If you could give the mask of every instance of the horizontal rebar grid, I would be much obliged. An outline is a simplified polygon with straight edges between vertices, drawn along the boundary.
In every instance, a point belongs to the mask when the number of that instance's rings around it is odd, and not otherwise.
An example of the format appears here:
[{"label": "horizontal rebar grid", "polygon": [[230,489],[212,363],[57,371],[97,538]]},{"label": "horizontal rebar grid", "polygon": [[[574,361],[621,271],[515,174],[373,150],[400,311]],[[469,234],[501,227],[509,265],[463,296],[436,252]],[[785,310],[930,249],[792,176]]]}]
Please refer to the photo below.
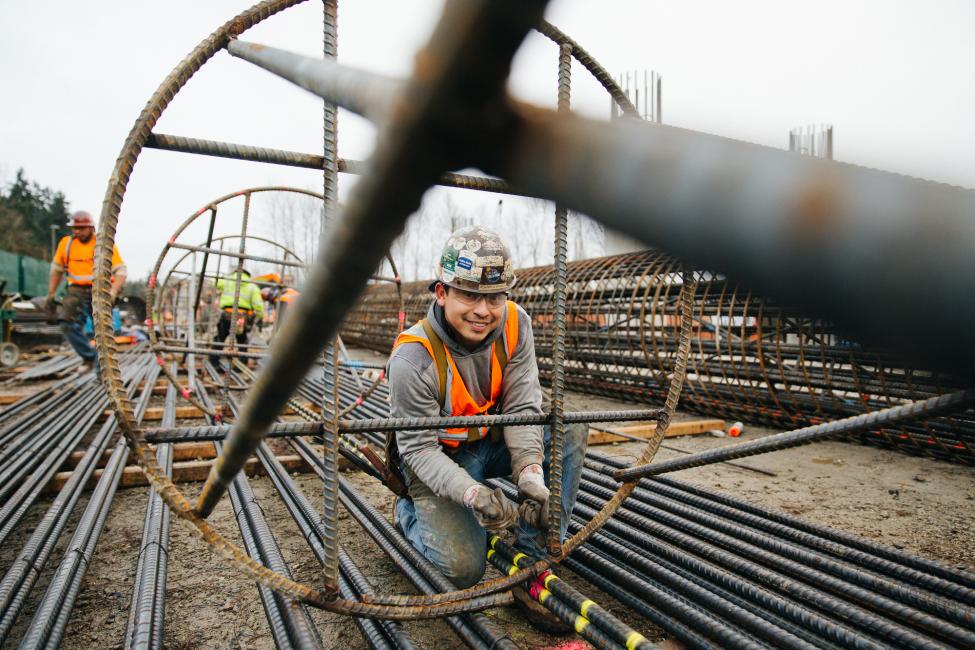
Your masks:
[{"label": "horizontal rebar grid", "polygon": [[[681,408],[699,414],[786,429],[795,429],[928,398],[965,387],[962,383],[934,370],[913,368],[887,350],[847,339],[834,324],[768,299],[760,299],[730,280],[699,269],[694,304],[691,354]],[[679,260],[656,250],[568,263],[566,388],[579,392],[660,404],[677,354],[678,324]],[[396,319],[402,301],[410,323],[424,316],[431,300],[426,281],[403,284],[401,295],[384,286],[370,287],[344,321],[341,337],[349,344],[388,353],[398,332]],[[856,434],[863,441],[943,458],[975,462],[975,414],[970,410],[893,427],[871,427]],[[554,269],[548,266],[520,270],[512,296],[532,317],[541,380],[548,384],[553,372]]]}]

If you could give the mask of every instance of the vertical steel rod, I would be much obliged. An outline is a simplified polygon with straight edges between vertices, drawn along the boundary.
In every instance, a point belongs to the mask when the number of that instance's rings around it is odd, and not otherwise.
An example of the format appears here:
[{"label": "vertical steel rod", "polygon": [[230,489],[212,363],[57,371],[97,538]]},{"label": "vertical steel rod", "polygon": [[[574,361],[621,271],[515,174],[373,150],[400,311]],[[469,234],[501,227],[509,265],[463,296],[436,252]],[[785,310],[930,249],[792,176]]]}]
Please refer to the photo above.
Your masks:
[{"label": "vertical steel rod", "polygon": [[[194,310],[198,309],[200,297],[202,293],[204,279],[209,256],[209,252],[204,252],[203,256],[201,273],[196,291],[196,297],[194,305]],[[209,224],[207,237],[205,245],[206,249],[211,247],[217,211],[217,207],[215,205],[210,208],[211,214]],[[218,276],[219,274],[219,262],[218,264]]]},{"label": "vertical steel rod", "polygon": [[[235,278],[234,295],[231,314],[229,351],[234,352],[236,349],[237,321],[240,316],[239,301],[243,270],[243,257],[239,257],[236,269]],[[242,221],[241,235],[238,253],[242,256],[245,254],[246,238],[250,206],[251,194],[248,192],[244,194],[244,207]],[[233,365],[228,363],[225,381],[225,386],[229,388],[230,376],[230,370]]]},{"label": "vertical steel rod", "polygon": [[[553,377],[552,386],[550,456],[549,468],[548,549],[550,555],[557,557],[561,554],[562,491],[563,444],[565,431],[564,416],[565,354],[566,323],[565,319],[567,284],[567,253],[568,215],[565,207],[556,204],[555,217],[555,309],[553,325]],[[567,44],[560,45],[558,76],[558,110],[565,113],[569,110],[570,96],[572,46]]]},{"label": "vertical steel rod", "polygon": [[[337,348],[333,339],[326,348],[323,374],[333,377],[333,392],[332,411],[334,419],[333,426],[324,428],[323,455],[325,475],[323,490],[323,574],[325,589],[332,591],[339,590],[339,576],[338,509],[339,505],[338,486],[338,415],[340,411],[338,401],[339,374],[337,370]],[[337,139],[337,106],[325,100],[323,104],[323,182],[324,210],[322,238],[330,236],[333,218],[337,203],[338,162]],[[323,55],[327,58],[337,58],[337,0],[324,0],[323,43]]]}]

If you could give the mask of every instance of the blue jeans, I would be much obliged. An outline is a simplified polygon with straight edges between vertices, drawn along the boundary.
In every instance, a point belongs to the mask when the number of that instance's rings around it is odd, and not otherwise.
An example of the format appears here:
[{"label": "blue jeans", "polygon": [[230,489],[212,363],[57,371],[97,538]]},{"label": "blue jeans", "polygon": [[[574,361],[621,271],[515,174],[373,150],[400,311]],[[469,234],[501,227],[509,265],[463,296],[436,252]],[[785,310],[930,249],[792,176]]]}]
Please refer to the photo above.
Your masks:
[{"label": "blue jeans", "polygon": [[[408,469],[403,468],[412,500],[399,497],[395,505],[397,518],[406,538],[453,583],[459,588],[466,588],[478,582],[485,572],[487,535],[470,509],[447,498],[438,497]],[[491,478],[511,477],[511,457],[503,441],[493,442],[486,438],[477,442],[463,445],[451,458],[479,483]],[[588,425],[566,425],[563,451],[561,536],[564,541],[579,484],[588,438]],[[518,550],[535,559],[545,557],[545,533],[521,520],[514,530]],[[546,456],[543,467],[546,483],[549,476],[549,426],[544,426]]]},{"label": "blue jeans", "polygon": [[90,341],[84,330],[87,319],[92,318],[91,289],[84,290],[73,287],[69,287],[62,304],[61,312],[59,314],[59,325],[64,337],[82,359],[86,362],[93,363],[97,362],[97,351],[91,346]]}]

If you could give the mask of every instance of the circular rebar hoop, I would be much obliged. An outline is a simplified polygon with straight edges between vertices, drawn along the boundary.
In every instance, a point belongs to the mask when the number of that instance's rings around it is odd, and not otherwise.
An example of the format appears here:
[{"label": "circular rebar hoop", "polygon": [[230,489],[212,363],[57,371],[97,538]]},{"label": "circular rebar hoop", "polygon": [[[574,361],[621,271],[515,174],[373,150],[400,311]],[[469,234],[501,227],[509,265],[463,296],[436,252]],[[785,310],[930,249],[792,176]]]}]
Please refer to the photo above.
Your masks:
[{"label": "circular rebar hoop", "polygon": [[[486,582],[468,589],[427,597],[395,596],[356,601],[338,598],[335,592],[325,592],[296,582],[263,566],[225,538],[195,512],[191,503],[160,468],[137,426],[132,405],[123,392],[118,350],[113,337],[109,293],[110,263],[123,198],[135,163],[152,135],[151,130],[172,99],[199,68],[232,39],[270,16],[299,3],[304,0],[265,0],[222,25],[191,52],[166,78],[149,100],[126,139],[107,188],[99,223],[99,236],[96,246],[94,301],[96,343],[102,360],[102,379],[130,449],[152,485],[170,509],[216,551],[261,584],[286,596],[329,611],[348,615],[401,620],[440,617],[473,611],[507,603],[510,597],[500,592],[533,576],[551,563],[547,559],[504,578]],[[689,348],[690,313],[693,296],[692,281],[688,274],[681,289],[682,315],[681,352],[672,377],[664,415],[655,435],[640,458],[645,463],[653,457],[676,405],[682,383]],[[629,101],[604,70],[566,36],[546,24],[540,29],[560,45],[567,43],[572,46],[574,55],[610,93],[625,113],[636,113]],[[626,483],[593,520],[562,546],[562,556],[567,555],[605,522],[633,489],[635,483]],[[404,309],[400,309],[398,320],[402,326]],[[326,2],[326,11],[335,7],[334,2]]]},{"label": "circular rebar hoop", "polygon": [[[200,211],[184,223],[168,241],[158,259],[147,284],[146,301],[151,310],[146,322],[150,344],[166,380],[176,387],[180,396],[188,401],[202,412],[214,417],[218,417],[218,411],[197,398],[189,386],[181,386],[175,373],[164,361],[164,353],[172,350],[164,350],[156,331],[157,324],[165,335],[166,322],[164,316],[165,296],[170,293],[167,289],[173,273],[178,267],[193,251],[187,251],[172,267],[162,283],[158,281],[160,270],[167,254],[172,249],[179,234],[198,216],[208,209],[215,209],[216,204],[238,195],[234,194],[223,197]],[[259,236],[249,235],[250,239],[270,244],[279,248],[286,254],[300,261],[299,257],[291,250],[276,242]],[[214,243],[238,237],[240,235],[229,235],[210,239]],[[187,295],[187,300],[193,299],[197,306],[200,301],[199,294],[194,295]],[[201,287],[206,268],[200,270],[201,282],[196,286]],[[158,324],[152,316],[153,313],[159,313],[161,320]],[[225,354],[232,357],[236,354],[231,346]],[[174,327],[178,305],[174,303]],[[196,306],[191,304],[190,309],[196,310]],[[234,304],[240,299],[237,294]]]},{"label": "circular rebar hoop", "polygon": [[[324,201],[324,195],[310,190],[286,186],[259,186],[228,193],[209,202],[191,215],[179,225],[163,247],[150,274],[147,289],[146,303],[150,308],[147,324],[150,346],[155,355],[166,380],[176,387],[179,395],[201,411],[213,417],[220,417],[220,411],[195,397],[190,387],[181,386],[175,373],[164,361],[163,352],[174,352],[160,343],[156,330],[157,325],[167,335],[165,317],[156,323],[152,313],[164,314],[166,291],[173,274],[186,259],[198,249],[211,249],[216,243],[239,238],[240,234],[213,237],[214,225],[219,205],[242,196],[248,204],[253,194],[280,192],[298,194]],[[198,219],[209,212],[211,221],[206,246],[186,246],[178,243],[178,238]],[[402,284],[392,256],[388,254],[386,260],[393,272],[393,278],[376,278],[381,282],[389,282],[394,285],[399,307],[398,317],[401,330],[405,315],[403,304]],[[304,266],[303,260],[296,252],[274,240],[247,233],[248,240],[265,243],[280,249],[284,257],[279,263],[291,263],[288,258],[293,258],[294,265]],[[339,417],[344,417],[369,398],[382,379],[382,375],[369,386],[363,390],[357,400],[340,412]],[[170,268],[164,280],[160,282],[161,269],[170,251],[188,249]],[[200,291],[204,283],[206,274],[206,256],[195,293],[186,297],[195,301],[192,309],[196,310],[200,302]],[[238,270],[244,259],[256,259],[254,255],[236,255],[221,252],[216,255],[235,257],[239,260]],[[220,356],[235,357],[234,345],[230,345],[228,350],[220,352]],[[234,308],[239,305],[239,287],[235,286]],[[219,262],[214,277],[219,277]],[[257,257],[259,262],[270,258]]]}]

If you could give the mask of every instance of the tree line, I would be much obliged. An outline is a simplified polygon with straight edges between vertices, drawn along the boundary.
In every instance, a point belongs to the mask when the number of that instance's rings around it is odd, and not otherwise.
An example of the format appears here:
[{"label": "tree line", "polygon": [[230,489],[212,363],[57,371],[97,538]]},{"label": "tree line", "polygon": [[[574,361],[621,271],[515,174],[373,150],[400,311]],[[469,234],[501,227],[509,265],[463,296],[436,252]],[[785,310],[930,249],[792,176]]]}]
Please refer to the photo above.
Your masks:
[{"label": "tree line", "polygon": [[0,249],[14,253],[48,260],[51,256],[51,226],[56,226],[62,231],[57,234],[63,234],[69,211],[69,203],[62,192],[27,179],[23,169],[18,169],[15,180],[0,188]]}]

